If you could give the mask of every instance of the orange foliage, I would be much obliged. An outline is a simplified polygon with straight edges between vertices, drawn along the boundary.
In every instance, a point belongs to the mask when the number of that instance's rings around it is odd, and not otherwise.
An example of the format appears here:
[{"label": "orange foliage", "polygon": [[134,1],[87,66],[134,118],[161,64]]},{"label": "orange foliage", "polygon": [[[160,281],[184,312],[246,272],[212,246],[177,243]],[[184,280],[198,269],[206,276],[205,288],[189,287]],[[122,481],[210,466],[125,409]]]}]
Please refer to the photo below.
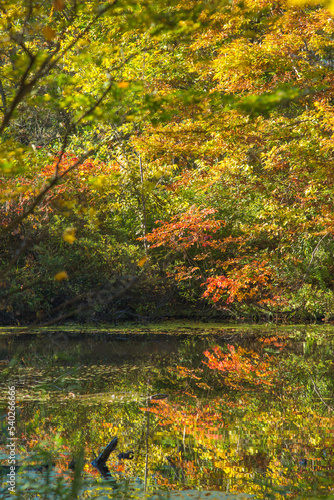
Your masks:
[{"label": "orange foliage", "polygon": [[219,346],[215,346],[211,351],[208,350],[204,352],[209,361],[204,363],[210,368],[224,373],[224,384],[231,386],[235,388],[240,388],[242,383],[272,386],[272,381],[275,371],[271,365],[272,358],[267,357],[267,360],[262,360],[258,354],[253,351],[245,349],[239,346],[237,349],[231,345],[227,345],[229,353],[225,354]]},{"label": "orange foliage", "polygon": [[218,302],[224,294],[228,292],[228,298],[226,299],[226,303],[232,303],[234,300],[239,301],[256,298],[261,290],[270,286],[272,271],[267,265],[267,261],[255,261],[255,260],[244,265],[240,269],[235,269],[230,273],[231,277],[221,276],[210,277],[206,281],[207,288],[202,297],[210,297],[214,302]]},{"label": "orange foliage", "polygon": [[217,212],[214,208],[201,209],[193,205],[188,211],[182,214],[172,217],[171,222],[157,221],[161,226],[153,230],[147,237],[147,241],[152,243],[151,248],[165,246],[177,251],[184,251],[194,246],[198,248],[212,247],[216,248],[219,243],[211,235],[215,233],[224,225],[224,221],[211,219],[209,217]]}]

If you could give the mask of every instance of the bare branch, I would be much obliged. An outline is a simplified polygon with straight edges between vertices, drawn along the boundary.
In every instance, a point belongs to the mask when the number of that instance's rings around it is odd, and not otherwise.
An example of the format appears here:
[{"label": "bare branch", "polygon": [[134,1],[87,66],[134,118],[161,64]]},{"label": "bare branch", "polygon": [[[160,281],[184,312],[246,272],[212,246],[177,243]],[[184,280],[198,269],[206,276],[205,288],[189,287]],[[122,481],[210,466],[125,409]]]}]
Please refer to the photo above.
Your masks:
[{"label": "bare branch", "polygon": [[320,245],[325,238],[331,234],[332,233],[326,233],[319,241],[313,251],[312,254],[311,258],[309,263],[305,274],[304,279],[305,280],[309,273],[310,268],[316,253],[317,253],[318,250]]},{"label": "bare branch", "polygon": [[310,377],[314,387],[314,389],[316,393],[324,405],[332,412],[334,412],[334,409],[327,404],[324,400],[319,390],[319,389],[315,383],[315,382],[311,374],[310,373]]},{"label": "bare branch", "polygon": [[1,78],[0,81],[0,94],[2,102],[2,108],[4,113],[6,113],[7,105],[6,95],[5,94]]},{"label": "bare branch", "polygon": [[1,300],[4,300],[18,293],[22,293],[23,291],[31,289],[32,286],[43,282],[45,279],[44,277],[40,277],[30,282],[26,285],[25,286],[17,287],[9,292],[4,293],[6,294],[1,294],[0,297]]}]

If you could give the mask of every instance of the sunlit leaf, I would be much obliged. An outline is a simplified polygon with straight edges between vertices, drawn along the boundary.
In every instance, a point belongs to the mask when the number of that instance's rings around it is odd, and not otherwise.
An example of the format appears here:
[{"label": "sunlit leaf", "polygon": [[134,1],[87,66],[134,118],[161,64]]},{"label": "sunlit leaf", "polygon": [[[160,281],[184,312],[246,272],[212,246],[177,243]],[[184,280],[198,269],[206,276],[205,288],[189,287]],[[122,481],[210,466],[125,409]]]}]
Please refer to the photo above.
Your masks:
[{"label": "sunlit leaf", "polygon": [[56,280],[57,281],[61,281],[69,279],[68,273],[66,271],[62,271],[58,273],[54,276],[55,281]]},{"label": "sunlit leaf", "polygon": [[64,230],[66,231],[63,232],[62,239],[66,242],[72,244],[76,239],[76,235],[75,237],[76,231],[76,229],[71,227],[68,228]]}]

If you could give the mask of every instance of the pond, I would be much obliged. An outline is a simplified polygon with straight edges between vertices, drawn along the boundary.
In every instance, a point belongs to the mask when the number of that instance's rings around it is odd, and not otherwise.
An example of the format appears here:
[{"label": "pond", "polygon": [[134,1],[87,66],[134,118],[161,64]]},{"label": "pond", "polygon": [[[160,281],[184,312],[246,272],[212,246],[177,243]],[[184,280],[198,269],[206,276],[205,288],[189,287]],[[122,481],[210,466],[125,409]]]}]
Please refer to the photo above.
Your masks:
[{"label": "pond", "polygon": [[[334,327],[298,326],[282,327],[175,324],[171,326],[116,328],[59,327],[53,330],[2,329],[0,337],[2,436],[0,446],[2,470],[1,498],[13,498],[8,489],[10,444],[15,443],[15,461],[25,466],[19,472],[15,469],[15,495],[21,498],[75,498],[77,493],[83,498],[108,498],[116,494],[123,498],[138,498],[145,491],[152,496],[156,491],[183,492],[182,498],[194,498],[190,492],[205,492],[205,498],[211,498],[209,492],[217,492],[213,498],[334,498]],[[93,462],[115,436],[118,444],[105,462],[111,476],[106,479]],[[15,422],[6,419],[10,413],[11,386],[15,405]],[[10,430],[15,431],[15,442],[11,439]]]}]

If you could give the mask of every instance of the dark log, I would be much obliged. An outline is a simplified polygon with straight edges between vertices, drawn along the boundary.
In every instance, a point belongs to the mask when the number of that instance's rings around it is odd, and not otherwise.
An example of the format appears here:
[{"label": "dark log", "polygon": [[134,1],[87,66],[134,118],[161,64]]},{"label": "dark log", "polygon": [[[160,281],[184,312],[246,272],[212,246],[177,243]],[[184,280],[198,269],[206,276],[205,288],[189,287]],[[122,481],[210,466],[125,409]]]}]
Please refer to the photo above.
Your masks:
[{"label": "dark log", "polygon": [[132,450],[130,451],[118,454],[117,456],[118,458],[123,460],[126,459],[132,460],[134,457],[134,453]]},{"label": "dark log", "polygon": [[105,464],[109,457],[111,453],[117,446],[118,440],[117,436],[115,436],[98,457],[99,458],[95,459],[91,462],[94,467],[96,467],[102,464]]}]

